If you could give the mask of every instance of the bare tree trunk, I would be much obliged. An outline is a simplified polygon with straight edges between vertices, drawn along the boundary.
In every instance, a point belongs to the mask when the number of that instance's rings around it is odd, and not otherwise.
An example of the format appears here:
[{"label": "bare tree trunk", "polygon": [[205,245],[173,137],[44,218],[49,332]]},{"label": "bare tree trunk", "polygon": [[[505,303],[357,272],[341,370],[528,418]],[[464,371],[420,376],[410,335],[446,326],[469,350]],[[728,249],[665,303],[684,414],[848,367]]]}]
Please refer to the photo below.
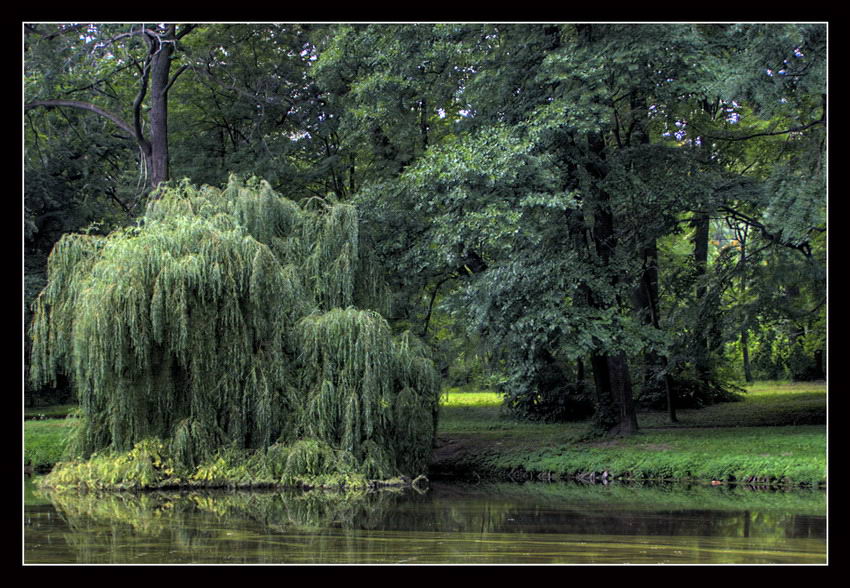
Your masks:
[{"label": "bare tree trunk", "polygon": [[634,434],[638,430],[638,426],[633,401],[631,378],[627,359],[625,353],[621,352],[608,358],[608,367],[611,383],[611,396],[617,411],[617,427],[611,433],[626,435]]},{"label": "bare tree trunk", "polygon": [[741,337],[742,357],[744,374],[746,382],[751,383],[753,382],[753,378],[751,364],[749,354],[749,340],[747,327],[744,327],[741,332]]},{"label": "bare tree trunk", "polygon": [[[150,130],[150,144],[151,148],[149,166],[151,187],[156,188],[160,183],[169,180],[169,158],[167,116],[168,112],[167,96],[170,79],[171,56],[174,50],[173,39],[157,38],[151,42],[151,55],[150,81],[151,89],[149,118]],[[173,26],[170,32],[173,38]]]},{"label": "bare tree trunk", "polygon": [[[745,381],[749,383],[753,382],[753,378],[749,353],[749,327],[745,319],[741,332],[740,339],[742,351],[742,358]],[[740,259],[739,264],[743,266],[746,262],[747,226],[742,229],[737,230],[737,235],[740,248]],[[746,292],[747,287],[746,268],[742,267],[742,274],[740,287],[742,294]]]},{"label": "bare tree trunk", "polygon": [[[120,34],[105,43],[109,44],[121,38],[140,35],[145,39],[148,49],[138,80],[139,86],[132,108],[133,114],[133,124],[129,123],[116,114],[88,102],[73,100],[44,100],[32,102],[25,105],[26,110],[37,107],[70,107],[93,112],[110,120],[135,141],[139,147],[147,174],[147,185],[150,192],[169,178],[168,122],[168,91],[178,77],[186,68],[182,67],[172,77],[171,72],[171,62],[177,40],[193,29],[193,25],[185,25],[178,34],[177,27],[172,24],[163,29],[139,29]],[[150,99],[148,119],[149,137],[144,135],[142,121],[143,103],[146,98]]]}]

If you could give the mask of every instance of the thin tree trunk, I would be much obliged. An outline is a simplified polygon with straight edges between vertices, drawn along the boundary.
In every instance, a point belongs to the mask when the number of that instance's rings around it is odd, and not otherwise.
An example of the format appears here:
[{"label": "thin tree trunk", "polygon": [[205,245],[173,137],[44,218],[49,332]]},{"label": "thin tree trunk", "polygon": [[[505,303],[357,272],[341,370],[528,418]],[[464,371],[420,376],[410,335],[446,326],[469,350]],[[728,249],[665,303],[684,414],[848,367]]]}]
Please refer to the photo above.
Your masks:
[{"label": "thin tree trunk", "polygon": [[741,340],[743,366],[745,381],[749,383],[753,382],[753,378],[749,354],[749,340],[747,327],[741,330],[740,342]]},{"label": "thin tree trunk", "polygon": [[[746,226],[742,229],[739,226],[736,230],[740,251],[739,265],[741,268],[741,284],[740,282],[741,293],[745,295],[747,288],[747,277],[745,263],[746,265],[746,252],[747,236],[748,230]],[[742,328],[740,337],[742,352],[743,369],[746,382],[751,383],[753,379],[749,353],[749,336],[747,320],[744,320],[744,324]]]},{"label": "thin tree trunk", "polygon": [[420,135],[422,143],[422,147],[423,153],[428,149],[428,138],[429,130],[428,123],[427,102],[426,98],[423,97],[420,102],[419,106],[420,110]]},{"label": "thin tree trunk", "polygon": [[710,379],[708,328],[707,322],[709,319],[706,304],[707,289],[702,280],[707,273],[709,232],[710,226],[710,220],[709,213],[696,213],[692,223],[695,229],[693,256],[696,280],[698,281],[696,289],[696,301],[700,308],[700,315],[695,333],[695,353],[694,362],[698,378],[704,383],[708,383]]},{"label": "thin tree trunk", "polygon": [[608,367],[611,383],[611,396],[617,411],[617,428],[611,432],[615,434],[626,435],[634,434],[638,429],[636,415],[633,400],[632,385],[626,353],[621,352],[608,358]]},{"label": "thin tree trunk", "polygon": [[[654,239],[642,250],[643,262],[643,269],[638,287],[633,294],[633,302],[637,313],[643,324],[650,325],[656,329],[660,329],[658,278],[657,243]],[[644,355],[644,368],[643,383],[645,387],[653,388],[659,385],[663,386],[668,412],[669,421],[673,423],[678,422],[676,414],[671,377],[667,372],[668,364],[667,358],[654,351],[646,351]],[[659,379],[659,373],[665,374]]]},{"label": "thin tree trunk", "polygon": [[579,394],[583,394],[585,389],[585,372],[583,359],[579,358],[576,362],[576,383]]}]

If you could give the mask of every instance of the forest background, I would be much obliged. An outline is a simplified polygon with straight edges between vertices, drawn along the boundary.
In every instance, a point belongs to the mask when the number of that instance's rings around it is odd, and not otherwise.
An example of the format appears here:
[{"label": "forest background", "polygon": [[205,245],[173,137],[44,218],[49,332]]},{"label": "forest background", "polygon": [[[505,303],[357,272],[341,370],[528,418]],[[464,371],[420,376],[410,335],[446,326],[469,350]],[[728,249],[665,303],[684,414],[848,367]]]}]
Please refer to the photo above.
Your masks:
[{"label": "forest background", "polygon": [[[96,236],[136,224],[164,181],[224,186],[231,176],[263,178],[279,195],[299,203],[314,198],[357,206],[361,240],[372,248],[393,296],[386,318],[395,331],[410,330],[427,342],[445,385],[499,389],[507,411],[520,418],[560,422],[593,416],[598,429],[625,434],[636,429],[635,410],[641,406],[669,411],[734,399],[740,382],[762,379],[826,379],[827,35],[826,24],[513,24],[509,23],[327,24],[29,24],[24,27],[24,325],[31,324],[31,303],[46,284],[47,257],[60,237],[77,231]],[[72,398],[67,381],[39,387],[26,380],[26,404],[60,402]]]}]

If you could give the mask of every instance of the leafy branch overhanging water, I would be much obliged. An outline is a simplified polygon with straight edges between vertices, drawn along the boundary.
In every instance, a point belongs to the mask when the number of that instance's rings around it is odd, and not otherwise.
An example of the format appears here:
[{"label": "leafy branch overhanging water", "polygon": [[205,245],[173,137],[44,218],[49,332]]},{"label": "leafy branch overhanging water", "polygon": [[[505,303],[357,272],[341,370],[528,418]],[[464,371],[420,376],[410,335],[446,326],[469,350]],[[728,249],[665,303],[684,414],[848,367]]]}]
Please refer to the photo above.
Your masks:
[{"label": "leafy branch overhanging water", "polygon": [[430,454],[437,415],[439,379],[423,345],[407,332],[395,336],[381,313],[387,309],[388,291],[360,232],[356,208],[348,204],[312,200],[303,206],[277,195],[265,181],[231,178],[225,189],[192,186],[187,180],[163,188],[137,225],[103,236],[76,234],[64,236],[50,255],[47,286],[34,304],[32,380],[42,385],[65,373],[73,380],[82,416],[71,445],[71,455],[85,457],[104,450],[127,452],[145,439],[159,438],[177,470],[188,472],[225,450],[262,450],[283,445],[301,448],[285,452],[290,472],[313,473],[322,456],[332,455],[337,471],[356,471],[375,479],[423,472]]}]

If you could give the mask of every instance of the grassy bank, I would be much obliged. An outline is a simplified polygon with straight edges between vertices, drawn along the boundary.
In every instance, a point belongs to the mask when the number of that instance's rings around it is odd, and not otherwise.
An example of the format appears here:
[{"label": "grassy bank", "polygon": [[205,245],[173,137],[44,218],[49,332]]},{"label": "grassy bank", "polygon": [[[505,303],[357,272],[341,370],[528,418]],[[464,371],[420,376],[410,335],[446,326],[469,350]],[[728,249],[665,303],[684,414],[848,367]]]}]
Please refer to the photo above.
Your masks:
[{"label": "grassy bank", "polygon": [[[438,438],[432,469],[432,475],[501,479],[565,479],[588,476],[644,480],[738,481],[758,485],[772,483],[818,486],[826,483],[826,386],[822,383],[763,382],[749,386],[743,401],[678,412],[679,423],[668,423],[665,413],[641,412],[638,418],[641,431],[630,438],[586,440],[587,422],[556,424],[520,422],[502,417],[499,396],[492,392],[465,392],[449,389],[444,396]],[[25,420],[24,464],[37,471],[45,471],[62,458],[65,437],[74,418]]]},{"label": "grassy bank", "polygon": [[747,393],[742,401],[722,404],[697,410],[679,410],[679,423],[668,423],[666,413],[645,412],[639,413],[640,432],[630,438],[585,440],[588,422],[558,424],[518,422],[501,416],[499,397],[496,393],[447,390],[441,415],[440,432],[432,470],[437,475],[470,475],[490,478],[587,479],[671,480],[732,481],[754,484],[821,485],[826,483],[826,386],[822,383],[761,382],[747,387]]}]

